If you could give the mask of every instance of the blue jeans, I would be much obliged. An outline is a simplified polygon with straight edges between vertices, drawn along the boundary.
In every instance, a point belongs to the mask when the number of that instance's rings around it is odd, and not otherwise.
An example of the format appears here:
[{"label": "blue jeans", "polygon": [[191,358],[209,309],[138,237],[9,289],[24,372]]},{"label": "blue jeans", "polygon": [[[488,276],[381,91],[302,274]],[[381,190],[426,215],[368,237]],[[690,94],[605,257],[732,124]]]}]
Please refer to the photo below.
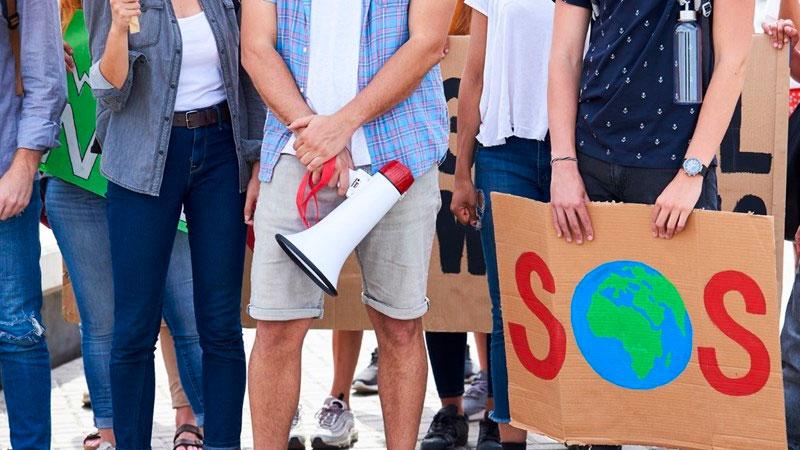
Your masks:
[{"label": "blue jeans", "polygon": [[789,450],[800,450],[800,272],[795,277],[794,284],[785,315],[785,321],[781,336],[785,404],[786,412],[786,421]]},{"label": "blue jeans", "polygon": [[205,450],[239,449],[246,373],[240,314],[241,288],[244,265],[246,227],[243,221],[244,194],[239,191],[239,171],[231,124],[223,123],[195,129],[173,127],[166,156],[165,170],[159,196],[141,194],[110,182],[107,195],[115,303],[114,328],[110,365],[115,432],[118,450],[150,449],[155,382],[154,377],[154,347],[160,328],[164,289],[177,226],[183,206],[189,228],[195,313],[202,352],[202,389],[205,412]]},{"label": "blue jeans", "polygon": [[507,139],[506,144],[484,148],[479,146],[475,158],[475,178],[476,188],[483,194],[484,208],[482,219],[481,236],[492,308],[493,329],[491,334],[490,349],[491,380],[494,398],[494,409],[489,416],[497,423],[510,423],[510,415],[508,397],[508,380],[496,252],[490,193],[495,192],[511,194],[548,203],[551,177],[550,164],[550,140],[540,141],[512,137]]},{"label": "blue jeans", "polygon": [[[95,426],[100,429],[113,428],[113,416],[111,395],[110,360],[113,330],[114,301],[106,199],[56,178],[46,179],[45,202],[49,220],[70,274],[81,319],[81,343],[85,373],[90,394]],[[188,239],[184,233],[177,233],[167,277],[163,316],[174,338],[178,367],[181,381],[199,425],[203,425],[202,378],[202,357],[194,314],[191,265]]]},{"label": "blue jeans", "polygon": [[20,216],[0,222],[0,369],[4,394],[8,410],[11,444],[15,450],[28,450],[49,449],[51,436],[50,399],[51,382],[49,356],[45,340],[41,314],[42,305],[39,230],[39,216],[41,209],[38,179],[34,185],[30,203]]}]

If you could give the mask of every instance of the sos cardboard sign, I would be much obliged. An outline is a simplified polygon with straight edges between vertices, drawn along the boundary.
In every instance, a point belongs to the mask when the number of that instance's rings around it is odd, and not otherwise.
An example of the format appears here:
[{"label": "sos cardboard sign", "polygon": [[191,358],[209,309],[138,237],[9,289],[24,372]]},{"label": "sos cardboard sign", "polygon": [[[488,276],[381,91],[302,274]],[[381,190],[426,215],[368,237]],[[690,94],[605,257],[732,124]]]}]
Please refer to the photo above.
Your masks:
[{"label": "sos cardboard sign", "polygon": [[779,310],[772,217],[700,211],[694,213],[683,233],[671,240],[653,239],[649,226],[651,207],[641,205],[591,204],[590,211],[596,233],[594,241],[578,247],[555,237],[549,205],[506,195],[493,195],[502,305],[504,312],[512,421],[518,426],[572,443],[657,445],[672,448],[713,449],[786,449],[778,323]]}]

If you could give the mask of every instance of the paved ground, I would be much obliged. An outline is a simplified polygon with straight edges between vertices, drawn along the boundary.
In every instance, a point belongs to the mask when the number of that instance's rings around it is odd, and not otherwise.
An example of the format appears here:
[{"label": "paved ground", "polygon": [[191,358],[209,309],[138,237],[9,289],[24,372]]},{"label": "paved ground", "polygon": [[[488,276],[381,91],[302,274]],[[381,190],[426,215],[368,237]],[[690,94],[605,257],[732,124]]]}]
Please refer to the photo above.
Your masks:
[{"label": "paved ground", "polygon": [[[87,390],[81,360],[79,359],[53,370],[52,400],[53,404],[53,449],[80,449],[83,437],[93,430],[91,412],[81,408],[82,393]],[[303,366],[303,380],[301,406],[305,412],[303,420],[306,429],[311,431],[314,414],[327,395],[331,377],[330,331],[312,331],[305,344]],[[351,401],[357,420],[360,439],[356,449],[385,449],[378,396],[354,396]],[[170,449],[172,435],[174,431],[174,417],[170,408],[168,387],[161,357],[157,355],[157,392],[152,444],[154,449]],[[429,380],[423,420],[425,429],[440,406],[431,375]],[[0,449],[10,448],[5,404],[0,395]],[[528,449],[545,450],[561,449],[565,447],[539,436],[530,438]],[[369,354],[374,346],[374,335],[366,332],[359,367],[364,367],[369,361]],[[246,403],[244,415],[243,447],[252,448],[248,405]],[[474,423],[470,432],[470,447],[474,447],[478,427]],[[248,348],[252,345],[254,334],[252,330],[246,330],[245,341]],[[645,450],[640,447],[630,447],[625,450]]]}]

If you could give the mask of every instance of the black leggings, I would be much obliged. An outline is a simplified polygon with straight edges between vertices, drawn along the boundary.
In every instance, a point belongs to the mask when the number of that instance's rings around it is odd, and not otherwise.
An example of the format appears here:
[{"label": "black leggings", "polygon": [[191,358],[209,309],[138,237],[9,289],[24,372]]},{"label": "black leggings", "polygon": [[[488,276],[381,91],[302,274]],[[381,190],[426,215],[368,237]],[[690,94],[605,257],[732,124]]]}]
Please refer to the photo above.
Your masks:
[{"label": "black leggings", "polygon": [[[458,397],[464,395],[464,370],[466,362],[467,333],[437,332],[426,332],[426,342],[437,391],[440,398]],[[489,367],[480,368],[487,372],[488,378],[489,396],[492,396],[491,376]],[[487,352],[491,336],[487,333]]]}]

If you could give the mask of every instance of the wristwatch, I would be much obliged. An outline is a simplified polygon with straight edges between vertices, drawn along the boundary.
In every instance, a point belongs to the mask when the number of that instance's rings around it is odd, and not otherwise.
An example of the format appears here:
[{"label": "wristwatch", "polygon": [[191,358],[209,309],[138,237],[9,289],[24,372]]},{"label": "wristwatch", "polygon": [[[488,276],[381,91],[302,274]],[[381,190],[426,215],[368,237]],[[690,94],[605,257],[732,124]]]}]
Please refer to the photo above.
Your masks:
[{"label": "wristwatch", "polygon": [[691,157],[693,158],[687,158],[683,160],[682,167],[683,171],[690,177],[700,175],[704,177],[707,173],[709,169],[697,158]]}]

